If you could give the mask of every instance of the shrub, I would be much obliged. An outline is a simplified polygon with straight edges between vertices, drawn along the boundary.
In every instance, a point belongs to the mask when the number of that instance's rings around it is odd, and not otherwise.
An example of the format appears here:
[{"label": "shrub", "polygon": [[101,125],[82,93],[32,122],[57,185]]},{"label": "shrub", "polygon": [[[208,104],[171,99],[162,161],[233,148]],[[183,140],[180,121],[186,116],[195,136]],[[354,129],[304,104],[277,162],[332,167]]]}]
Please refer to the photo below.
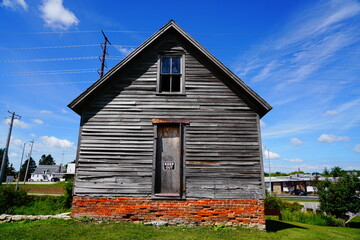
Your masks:
[{"label": "shrub", "polygon": [[278,198],[274,195],[272,196],[268,194],[267,195],[264,202],[265,202],[265,209],[281,209],[282,201],[282,200]]},{"label": "shrub", "polygon": [[274,209],[287,210],[292,212],[295,211],[300,211],[303,207],[302,205],[297,202],[294,202],[292,203],[284,201],[274,195],[273,196],[267,195],[265,199],[265,208],[268,209]]},{"label": "shrub", "polygon": [[360,185],[359,180],[357,176],[348,175],[344,175],[332,181],[328,179],[322,182],[317,185],[318,189],[318,193],[320,202],[320,209],[337,217],[345,219],[347,218],[347,212],[356,213],[360,211]]},{"label": "shrub", "polygon": [[39,215],[56,214],[65,212],[70,211],[72,201],[72,197],[73,181],[68,181],[64,186],[65,192],[64,196],[57,197],[51,196],[29,196],[24,189],[15,190],[14,186],[6,185],[0,187],[0,214],[6,213],[9,214],[16,214]]},{"label": "shrub", "polygon": [[282,201],[282,204],[281,209],[283,210],[287,210],[291,212],[300,211],[303,207],[304,206],[297,202],[292,202]]},{"label": "shrub", "polygon": [[344,223],[342,219],[338,219],[332,216],[323,214],[322,213],[306,212],[295,211],[283,210],[282,213],[283,220],[286,221],[298,222],[308,224],[324,226],[344,226]]},{"label": "shrub", "polygon": [[58,197],[56,196],[33,196],[32,202],[26,205],[25,205],[18,207],[13,207],[10,211],[14,214],[36,215],[48,215],[57,214],[70,211],[70,209],[66,207],[65,202],[65,197],[63,196]]},{"label": "shrub", "polygon": [[70,208],[72,204],[73,194],[73,186],[74,184],[72,179],[68,181],[67,181],[64,187],[65,192],[64,199],[65,197],[64,202],[64,203],[67,208]]},{"label": "shrub", "polygon": [[14,186],[6,185],[4,185],[0,187],[0,213],[11,213],[11,209],[14,207],[21,206],[29,204],[32,200],[32,197],[27,195],[26,191],[21,189],[19,190],[15,190]]}]

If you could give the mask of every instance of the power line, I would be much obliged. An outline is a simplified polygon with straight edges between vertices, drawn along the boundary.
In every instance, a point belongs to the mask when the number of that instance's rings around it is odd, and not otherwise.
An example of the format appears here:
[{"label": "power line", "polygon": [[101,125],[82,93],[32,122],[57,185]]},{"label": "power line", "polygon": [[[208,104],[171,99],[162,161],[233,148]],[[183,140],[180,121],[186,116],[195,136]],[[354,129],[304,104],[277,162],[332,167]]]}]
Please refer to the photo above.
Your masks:
[{"label": "power line", "polygon": [[[0,35],[32,35],[51,34],[69,34],[88,33],[97,33],[100,31],[98,30],[85,30],[83,31],[70,31],[44,32],[22,32],[6,33],[4,32],[0,33]],[[106,32],[119,33],[154,33],[152,32],[140,31],[122,30],[106,30]]]},{"label": "power line", "polygon": [[[284,52],[288,54],[300,54],[298,53],[305,54],[316,54],[324,52],[328,52],[327,51],[315,50],[301,49],[297,49],[292,51],[286,50],[282,50],[271,48],[255,48],[257,49],[252,48],[252,50],[241,48],[209,48],[209,50],[214,51],[230,52],[239,51],[246,51],[249,53],[255,53],[267,51],[276,52]],[[12,48],[0,47],[0,50],[31,50],[52,49],[70,48],[91,47],[96,47],[100,45],[101,44],[86,44],[82,45],[68,45],[50,46],[46,46],[24,47],[16,47]],[[346,51],[346,52],[337,53],[340,55],[360,55],[360,52],[351,52]],[[114,44],[116,45],[112,45],[112,47],[123,47],[134,48],[138,46],[134,45],[120,45]]]},{"label": "power line", "polygon": [[[63,61],[68,61],[85,60],[98,59],[98,57],[96,56],[89,56],[87,57],[72,57],[58,58],[36,59],[26,59],[4,60],[0,60],[0,63],[19,63],[24,62],[22,63],[33,62],[42,62]],[[254,65],[253,68],[267,67],[278,68],[303,68],[308,65],[296,65],[284,64],[280,64],[278,65]],[[330,70],[360,70],[360,65],[358,64],[353,65],[347,64],[349,65],[326,65],[326,66],[326,67],[337,66],[349,66],[349,68],[335,68],[326,69],[327,71]],[[118,60],[123,59],[123,56],[110,56],[106,58],[112,60]],[[306,67],[304,68],[306,69],[312,69],[318,67],[324,67],[325,65],[310,65],[312,66]],[[356,68],[350,68],[351,67],[358,67]]]},{"label": "power line", "polygon": [[[66,61],[83,60],[98,59],[98,56],[90,56],[88,57],[75,57],[61,58],[57,58],[39,59],[31,59],[5,60],[0,60],[0,63],[11,63],[30,62],[41,62],[60,61]],[[120,56],[113,56],[108,58],[108,59],[112,59],[114,60],[121,59],[124,57]]]},{"label": "power line", "polygon": [[316,85],[322,85],[327,86],[325,85],[334,86],[340,86],[338,85],[345,86],[360,86],[360,84],[356,84],[340,83],[331,83],[315,82],[293,82],[291,83],[291,82],[287,84],[299,84]]},{"label": "power line", "polygon": [[[33,35],[42,34],[68,34],[89,33],[97,33],[100,31],[98,30],[78,30],[76,31],[63,31],[41,32],[4,32],[0,33],[0,35],[28,35],[35,34]],[[257,36],[261,36],[264,35],[260,33],[258,34],[252,34],[232,32],[189,32],[190,34],[195,35],[220,35],[229,36],[227,35],[246,37]],[[153,31],[131,30],[105,30],[103,31],[114,33],[150,33],[150,34],[154,33]],[[346,33],[348,34],[343,34],[341,35],[352,36],[360,36],[359,34],[354,34]],[[325,34],[311,34],[308,36],[322,36]]]},{"label": "power line", "polygon": [[[53,49],[70,48],[87,47],[97,47],[101,44],[89,44],[85,45],[69,45],[51,46],[31,47],[27,47],[9,48],[4,48],[0,47],[0,50],[32,50],[49,49]],[[130,48],[134,47],[138,47],[134,45],[111,45],[114,47],[132,47]]]},{"label": "power line", "polygon": [[74,84],[92,83],[94,83],[94,81],[75,81],[73,82],[63,82],[45,83],[33,83],[15,84],[8,84],[0,85],[0,86],[7,87],[12,87],[29,86],[39,86],[56,85]]},{"label": "power line", "polygon": [[20,76],[37,75],[41,75],[60,74],[66,74],[81,73],[85,73],[94,72],[98,69],[94,68],[90,68],[92,69],[77,69],[59,70],[49,70],[37,71],[19,72],[10,72],[0,73],[0,76]]}]

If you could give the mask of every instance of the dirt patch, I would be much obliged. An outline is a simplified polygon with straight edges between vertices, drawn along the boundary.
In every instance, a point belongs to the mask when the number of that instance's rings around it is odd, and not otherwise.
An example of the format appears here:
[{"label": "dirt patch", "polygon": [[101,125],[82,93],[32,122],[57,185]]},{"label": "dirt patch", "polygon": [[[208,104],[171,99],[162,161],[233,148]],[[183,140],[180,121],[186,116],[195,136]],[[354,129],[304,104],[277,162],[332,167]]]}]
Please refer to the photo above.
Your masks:
[{"label": "dirt patch", "polygon": [[65,192],[63,188],[61,187],[48,187],[40,186],[42,187],[25,186],[21,186],[20,188],[25,190],[29,192],[27,193],[42,193],[47,194],[45,193],[52,194],[64,194]]}]

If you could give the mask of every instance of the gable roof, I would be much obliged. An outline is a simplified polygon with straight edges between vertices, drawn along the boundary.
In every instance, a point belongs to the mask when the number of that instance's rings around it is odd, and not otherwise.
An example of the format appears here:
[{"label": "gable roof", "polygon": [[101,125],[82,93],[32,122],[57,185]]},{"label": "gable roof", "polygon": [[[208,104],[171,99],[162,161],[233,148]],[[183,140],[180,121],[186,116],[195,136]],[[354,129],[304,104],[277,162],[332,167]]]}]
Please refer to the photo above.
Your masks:
[{"label": "gable roof", "polygon": [[44,172],[47,174],[59,173],[60,167],[59,165],[38,165],[34,172],[32,173],[35,174],[44,174]]},{"label": "gable roof", "polygon": [[259,115],[261,117],[263,116],[273,108],[270,105],[248,86],[237,76],[202,46],[194,39],[188,34],[178,25],[172,19],[168,23],[163,26],[160,30],[155,33],[142,44],[133,51],[126,57],[106,73],[103,77],[99,79],[88,88],[67,106],[77,113],[81,114],[82,107],[86,101],[96,94],[97,91],[108,82],[110,78],[114,73],[123,68],[137,56],[163,35],[167,32],[173,29],[183,37],[187,41],[218,69],[222,73],[226,76],[244,93],[245,93],[250,102],[250,104]]}]

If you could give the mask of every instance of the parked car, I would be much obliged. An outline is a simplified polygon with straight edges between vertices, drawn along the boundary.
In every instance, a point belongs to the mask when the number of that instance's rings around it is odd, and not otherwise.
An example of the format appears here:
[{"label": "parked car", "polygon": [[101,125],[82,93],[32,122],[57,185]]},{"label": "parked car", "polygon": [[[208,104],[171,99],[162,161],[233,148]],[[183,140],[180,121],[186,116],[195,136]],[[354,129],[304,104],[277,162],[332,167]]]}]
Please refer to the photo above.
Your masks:
[{"label": "parked car", "polygon": [[60,179],[56,177],[55,177],[51,179],[51,182],[55,182],[60,181]]},{"label": "parked car", "polygon": [[296,189],[296,190],[292,192],[292,194],[306,196],[307,194],[308,193],[300,189]]}]

